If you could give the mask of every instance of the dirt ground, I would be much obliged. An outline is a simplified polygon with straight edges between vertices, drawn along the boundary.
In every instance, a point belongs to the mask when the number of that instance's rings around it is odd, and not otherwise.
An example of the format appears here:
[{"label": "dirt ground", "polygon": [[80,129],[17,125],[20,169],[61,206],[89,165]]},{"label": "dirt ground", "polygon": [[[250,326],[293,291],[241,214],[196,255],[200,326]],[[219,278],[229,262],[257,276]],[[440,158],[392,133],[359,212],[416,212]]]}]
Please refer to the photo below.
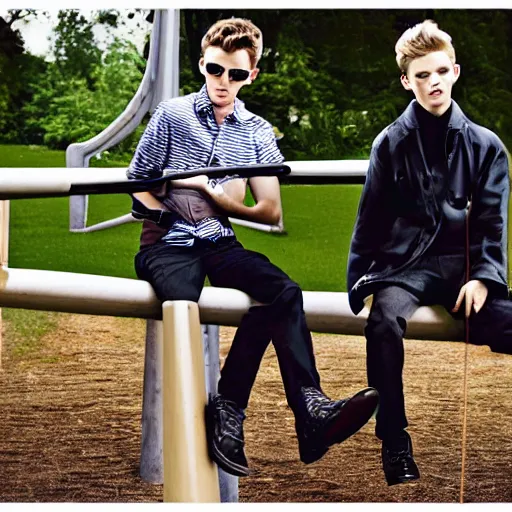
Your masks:
[{"label": "dirt ground", "polygon": [[[144,483],[138,475],[145,324],[140,320],[60,314],[58,330],[46,336],[39,351],[24,359],[11,356],[10,340],[5,338],[0,380],[0,502],[162,502],[162,486]],[[334,448],[319,462],[307,467],[299,462],[292,415],[286,404],[274,351],[268,350],[255,386],[245,424],[246,452],[254,474],[240,481],[239,500],[245,502],[459,502],[461,484],[464,344],[407,340],[404,381],[410,428],[421,478],[417,483],[391,487],[386,485],[381,468],[379,443],[373,434],[374,420],[352,438]],[[512,502],[512,434],[510,392],[512,388],[512,357],[492,353],[485,347],[469,347],[469,390],[464,502]],[[366,385],[364,339],[356,337],[327,335],[314,335],[317,361],[324,389],[332,397],[345,397]],[[221,327],[222,355],[226,354],[234,329]]]}]

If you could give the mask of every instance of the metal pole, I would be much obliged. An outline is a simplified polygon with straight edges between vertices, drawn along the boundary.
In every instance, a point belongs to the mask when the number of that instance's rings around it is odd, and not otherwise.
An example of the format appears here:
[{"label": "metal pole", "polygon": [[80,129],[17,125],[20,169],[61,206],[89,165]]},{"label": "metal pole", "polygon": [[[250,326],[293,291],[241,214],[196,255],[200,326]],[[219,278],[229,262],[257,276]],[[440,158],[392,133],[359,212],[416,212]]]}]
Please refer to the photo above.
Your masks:
[{"label": "metal pole", "polygon": [[146,323],[146,335],[143,390],[142,421],[141,451],[140,462],[140,475],[142,479],[150,483],[163,484],[163,414],[162,393],[163,371],[163,321],[149,320]]},{"label": "metal pole", "polygon": [[[217,392],[217,386],[220,375],[219,325],[202,325],[203,340],[203,344],[206,378],[206,389],[208,394]],[[220,494],[221,502],[238,502],[238,477],[229,474],[218,467]]]},{"label": "metal pole", "polygon": [[180,26],[180,13],[179,9],[167,9],[161,11],[161,17],[160,36],[158,40],[158,64],[155,78],[154,93],[150,109],[151,111],[162,101],[179,96],[179,58]]}]

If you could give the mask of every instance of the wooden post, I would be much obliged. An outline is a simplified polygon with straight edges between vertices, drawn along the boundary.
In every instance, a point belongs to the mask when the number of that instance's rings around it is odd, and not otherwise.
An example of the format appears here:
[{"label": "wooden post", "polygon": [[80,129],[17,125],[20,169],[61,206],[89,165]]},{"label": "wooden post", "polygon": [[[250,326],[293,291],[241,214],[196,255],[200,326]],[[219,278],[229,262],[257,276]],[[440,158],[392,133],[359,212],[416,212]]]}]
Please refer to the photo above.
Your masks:
[{"label": "wooden post", "polygon": [[165,301],[163,305],[163,328],[164,332],[163,363],[163,452],[164,502],[220,502],[220,497],[217,467],[209,458],[207,446],[205,418],[205,409],[207,402],[204,365],[202,336],[197,303],[186,301]]},{"label": "wooden post", "polygon": [[[9,201],[0,201],[0,267],[7,266],[8,262],[9,234],[9,219],[10,205]],[[2,331],[3,325],[1,308],[0,310],[0,369],[2,365]]]}]

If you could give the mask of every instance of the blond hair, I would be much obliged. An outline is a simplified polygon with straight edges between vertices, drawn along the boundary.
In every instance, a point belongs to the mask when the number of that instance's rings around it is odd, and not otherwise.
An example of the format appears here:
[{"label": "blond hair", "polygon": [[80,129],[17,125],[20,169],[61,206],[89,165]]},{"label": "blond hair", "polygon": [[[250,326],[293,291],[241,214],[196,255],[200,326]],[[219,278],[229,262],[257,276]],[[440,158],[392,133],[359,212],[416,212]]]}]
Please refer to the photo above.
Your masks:
[{"label": "blond hair", "polygon": [[211,46],[219,47],[227,53],[231,53],[241,49],[245,49],[249,55],[252,67],[255,67],[261,57],[263,49],[263,39],[261,30],[253,24],[250,20],[239,18],[232,18],[217,21],[214,25],[212,25],[201,41],[201,49],[203,56],[206,49]]},{"label": "blond hair", "polygon": [[397,42],[395,48],[397,64],[402,73],[406,74],[411,61],[415,59],[437,51],[444,51],[448,56],[453,64],[455,64],[455,52],[450,35],[439,29],[437,24],[431,20],[425,20],[404,32]]}]

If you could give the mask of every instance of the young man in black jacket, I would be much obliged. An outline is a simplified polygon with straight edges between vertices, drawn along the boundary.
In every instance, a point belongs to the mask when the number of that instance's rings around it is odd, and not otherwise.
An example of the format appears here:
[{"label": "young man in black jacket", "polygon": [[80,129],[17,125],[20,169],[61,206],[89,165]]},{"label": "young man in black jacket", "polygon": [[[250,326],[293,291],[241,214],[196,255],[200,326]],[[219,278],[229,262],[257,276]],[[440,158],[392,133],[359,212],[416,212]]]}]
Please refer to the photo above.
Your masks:
[{"label": "young man in black jacket", "polygon": [[408,320],[420,305],[442,304],[454,314],[464,309],[469,322],[469,340],[476,344],[489,344],[492,350],[507,353],[512,352],[512,302],[508,302],[507,271],[507,215],[509,188],[507,153],[502,143],[494,133],[470,121],[451,98],[452,87],[460,74],[450,36],[429,19],[406,31],[396,44],[396,60],[402,73],[401,81],[404,88],[413,92],[415,97],[401,116],[378,135],[373,144],[368,171],[352,239],[348,267],[349,304],[356,315],[362,308],[364,299],[373,294],[373,300],[365,332],[367,343],[367,368],[369,384],[380,392],[380,406],[376,426],[376,435],[382,442],[383,469],[389,485],[419,479],[419,471],[413,458],[411,439],[407,431],[402,379],[404,356],[403,338]]}]

